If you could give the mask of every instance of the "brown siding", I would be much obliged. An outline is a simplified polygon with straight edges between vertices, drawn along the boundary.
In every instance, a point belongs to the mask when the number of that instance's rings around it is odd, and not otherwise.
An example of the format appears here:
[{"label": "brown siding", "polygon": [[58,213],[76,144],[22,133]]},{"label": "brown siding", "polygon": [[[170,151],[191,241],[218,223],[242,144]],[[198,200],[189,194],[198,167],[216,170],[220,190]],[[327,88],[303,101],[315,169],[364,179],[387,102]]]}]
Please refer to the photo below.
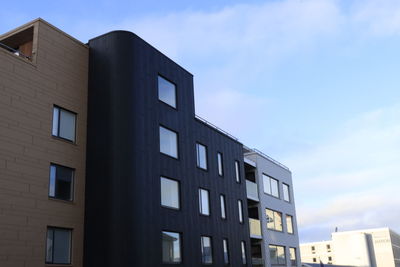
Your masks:
[{"label": "brown siding", "polygon": [[[88,61],[88,48],[79,42],[41,20],[36,20],[30,24],[35,26],[35,37],[33,43],[34,58],[32,62],[14,55],[6,50],[0,49],[0,267],[30,267],[45,266],[45,243],[47,226],[73,228],[73,237],[72,266],[82,267],[83,249],[84,202],[85,169],[87,85]],[[74,199],[73,203],[48,199],[49,175],[49,166],[51,162],[67,166],[75,169],[74,192]],[[52,110],[54,104],[77,113],[77,134],[75,145],[51,136],[52,118]]]}]

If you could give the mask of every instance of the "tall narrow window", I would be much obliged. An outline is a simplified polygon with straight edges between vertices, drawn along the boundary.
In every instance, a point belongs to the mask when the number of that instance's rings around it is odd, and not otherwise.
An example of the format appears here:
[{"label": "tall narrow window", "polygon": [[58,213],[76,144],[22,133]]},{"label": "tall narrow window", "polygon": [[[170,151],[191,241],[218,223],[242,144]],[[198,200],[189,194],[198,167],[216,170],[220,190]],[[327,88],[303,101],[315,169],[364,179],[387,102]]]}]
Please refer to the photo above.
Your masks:
[{"label": "tall narrow window", "polygon": [[291,265],[292,266],[297,266],[296,252],[296,248],[289,248],[290,259]]},{"label": "tall narrow window", "polygon": [[223,239],[223,252],[224,264],[227,265],[229,264],[229,256],[228,241],[227,239]]},{"label": "tall narrow window", "polygon": [[242,260],[242,264],[247,264],[246,251],[245,246],[245,242],[243,241],[241,241],[241,250]]},{"label": "tall narrow window", "polygon": [[275,179],[264,174],[263,175],[263,183],[264,191],[265,193],[273,196],[279,198],[279,189],[278,184],[279,184],[278,180]]},{"label": "tall narrow window", "polygon": [[52,135],[58,137],[65,139],[72,142],[75,142],[76,128],[76,113],[71,112],[57,106],[53,106],[53,118]]},{"label": "tall narrow window", "polygon": [[51,164],[50,167],[49,191],[49,197],[69,201],[73,201],[73,188],[74,170],[70,168],[54,164]]},{"label": "tall narrow window", "polygon": [[225,203],[226,205],[225,196],[221,194],[220,197],[221,213],[221,217],[222,219],[226,219],[226,210]]},{"label": "tall narrow window", "polygon": [[238,200],[238,205],[239,221],[241,223],[243,223],[243,208],[242,201],[240,200]]},{"label": "tall narrow window", "polygon": [[200,214],[208,216],[210,215],[209,195],[209,191],[205,189],[201,189],[200,187],[199,192],[199,202]]},{"label": "tall narrow window", "polygon": [[58,228],[52,227],[48,227],[47,230],[46,253],[46,264],[71,264],[71,246],[72,230],[68,229]]},{"label": "tall narrow window", "polygon": [[267,228],[273,230],[279,231],[281,232],[283,231],[282,220],[282,213],[268,209],[266,209],[267,224]]},{"label": "tall narrow window", "polygon": [[235,174],[236,182],[239,183],[240,183],[240,172],[239,161],[235,161]]},{"label": "tall narrow window", "polygon": [[160,140],[160,152],[175,158],[178,158],[178,138],[177,133],[164,127],[160,126],[159,128]]},{"label": "tall narrow window", "polygon": [[158,76],[158,90],[159,100],[165,103],[174,108],[176,108],[176,88],[175,84],[172,83],[164,78],[160,76]]},{"label": "tall narrow window", "polygon": [[286,219],[287,231],[289,234],[293,234],[293,217],[289,215],[286,215]]},{"label": "tall narrow window", "polygon": [[218,152],[217,154],[218,170],[218,174],[219,176],[223,176],[223,158],[222,153]]},{"label": "tall narrow window", "polygon": [[162,257],[163,263],[181,263],[182,260],[181,255],[181,233],[163,231],[162,234]]},{"label": "tall narrow window", "polygon": [[211,237],[206,236],[202,236],[201,239],[201,245],[202,263],[205,264],[211,264],[213,263],[212,250],[212,242]]},{"label": "tall narrow window", "polygon": [[179,209],[180,208],[179,187],[179,182],[178,182],[174,180],[163,177],[161,177],[161,206],[175,209]]},{"label": "tall narrow window", "polygon": [[197,167],[201,168],[205,170],[207,169],[207,148],[203,145],[199,143],[196,143],[197,161]]},{"label": "tall narrow window", "polygon": [[283,199],[288,202],[290,202],[290,189],[289,185],[283,183]]}]

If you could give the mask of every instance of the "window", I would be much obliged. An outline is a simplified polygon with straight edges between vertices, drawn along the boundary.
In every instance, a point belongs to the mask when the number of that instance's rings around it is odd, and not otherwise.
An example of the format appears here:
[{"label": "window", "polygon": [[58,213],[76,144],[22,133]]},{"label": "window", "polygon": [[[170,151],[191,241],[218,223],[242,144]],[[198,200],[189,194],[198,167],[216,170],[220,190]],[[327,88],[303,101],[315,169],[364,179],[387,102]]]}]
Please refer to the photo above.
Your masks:
[{"label": "window", "polygon": [[267,223],[267,228],[270,229],[283,232],[282,221],[282,213],[268,209],[266,209]]},{"label": "window", "polygon": [[210,215],[209,196],[209,191],[204,189],[199,189],[199,202],[200,214],[208,216]]},{"label": "window", "polygon": [[283,199],[288,202],[290,202],[290,194],[289,185],[283,183]]},{"label": "window", "polygon": [[46,264],[71,264],[71,246],[72,230],[68,229],[58,228],[52,227],[48,227],[47,230],[46,253]]},{"label": "window", "polygon": [[162,259],[163,263],[180,263],[182,262],[181,253],[181,233],[163,231],[162,234]]},{"label": "window", "polygon": [[220,197],[221,213],[221,217],[222,219],[226,219],[226,209],[225,204],[226,206],[225,196],[221,194]]},{"label": "window", "polygon": [[50,167],[49,191],[49,197],[69,201],[73,201],[73,188],[74,170],[70,168],[54,164],[51,164]]},{"label": "window", "polygon": [[212,254],[212,242],[211,237],[206,236],[202,236],[201,239],[201,245],[202,263],[205,264],[211,264],[213,263]]},{"label": "window", "polygon": [[75,142],[76,117],[76,113],[71,112],[57,106],[53,106],[53,118],[52,135],[58,137],[68,140],[72,142]]},{"label": "window", "polygon": [[297,266],[296,253],[296,248],[289,248],[290,259],[291,265],[292,266]]},{"label": "window", "polygon": [[239,222],[242,223],[243,223],[243,208],[242,201],[240,200],[238,200],[238,206],[239,218]]},{"label": "window", "polygon": [[315,246],[311,246],[311,250],[314,255],[315,253]]},{"label": "window", "polygon": [[280,265],[286,265],[285,249],[286,248],[282,246],[270,245],[269,246],[270,256],[271,264]]},{"label": "window", "polygon": [[223,176],[223,160],[222,153],[218,152],[217,154],[218,170],[218,174],[219,176]]},{"label": "window", "polygon": [[314,263],[318,261],[317,260],[316,258],[313,258],[313,261]]},{"label": "window", "polygon": [[197,161],[197,167],[201,168],[205,170],[207,169],[207,148],[203,145],[199,143],[196,143]]},{"label": "window", "polygon": [[289,234],[293,234],[294,233],[293,230],[293,217],[289,215],[286,215],[287,233],[288,232]]},{"label": "window", "polygon": [[161,177],[161,205],[164,207],[179,209],[180,207],[180,197],[179,182],[178,182],[174,180],[163,177]]},{"label": "window", "polygon": [[263,175],[263,181],[264,191],[265,193],[273,196],[279,198],[278,180],[275,179],[264,174]]},{"label": "window", "polygon": [[235,161],[235,174],[236,182],[239,183],[240,183],[240,172],[239,161]]},{"label": "window", "polygon": [[328,264],[331,264],[332,260],[332,257],[330,256],[328,256],[328,260],[330,263]]},{"label": "window", "polygon": [[241,252],[242,260],[242,264],[247,264],[246,251],[245,246],[245,242],[243,241],[241,241]]},{"label": "window", "polygon": [[224,264],[227,265],[229,264],[229,256],[228,241],[227,239],[223,239],[223,252]]},{"label": "window", "polygon": [[175,158],[178,158],[178,138],[177,133],[161,126],[160,126],[159,130],[160,134],[160,152]]},{"label": "window", "polygon": [[159,100],[165,103],[174,108],[176,108],[176,88],[175,84],[172,83],[160,76],[158,76],[158,90]]},{"label": "window", "polygon": [[328,244],[326,246],[328,252],[331,252],[331,246],[332,245]]}]

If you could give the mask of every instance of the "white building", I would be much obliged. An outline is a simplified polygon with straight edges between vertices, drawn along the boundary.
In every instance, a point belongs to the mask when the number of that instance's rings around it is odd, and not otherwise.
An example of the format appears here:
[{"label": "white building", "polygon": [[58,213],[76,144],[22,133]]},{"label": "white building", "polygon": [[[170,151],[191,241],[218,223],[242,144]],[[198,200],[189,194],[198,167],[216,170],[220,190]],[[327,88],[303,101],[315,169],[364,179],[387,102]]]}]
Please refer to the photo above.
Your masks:
[{"label": "white building", "polygon": [[301,244],[300,247],[302,262],[307,263],[319,263],[320,261],[325,264],[343,265],[347,265],[363,267],[400,267],[400,235],[387,228],[372,229],[352,231],[338,232],[332,233],[332,241],[327,241]]}]

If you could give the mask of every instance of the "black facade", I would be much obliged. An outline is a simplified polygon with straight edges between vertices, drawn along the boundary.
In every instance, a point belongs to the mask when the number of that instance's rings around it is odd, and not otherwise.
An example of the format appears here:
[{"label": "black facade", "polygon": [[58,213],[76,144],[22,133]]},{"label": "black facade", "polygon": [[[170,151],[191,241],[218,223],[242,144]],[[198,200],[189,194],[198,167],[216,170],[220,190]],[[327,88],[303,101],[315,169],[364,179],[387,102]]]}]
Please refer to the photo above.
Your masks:
[{"label": "black facade", "polygon": [[[162,262],[162,231],[181,232],[182,263],[177,266],[202,266],[200,236],[212,236],[213,266],[223,266],[223,239],[227,238],[229,246],[230,266],[251,266],[249,230],[247,210],[242,144],[230,138],[195,118],[193,83],[192,75],[131,32],[116,31],[98,37],[89,41],[90,52],[87,157],[85,239],[85,254],[84,263],[85,267],[166,266]],[[180,181],[180,211],[161,207],[160,184],[160,175]],[[160,153],[159,134],[160,125],[178,133],[178,160]],[[177,105],[176,109],[158,100],[158,78],[159,74],[176,85]],[[204,216],[199,214],[199,187],[210,191],[210,216]],[[196,166],[196,141],[207,147],[208,169],[202,170]],[[220,215],[220,194],[225,194],[227,219],[223,220]],[[217,151],[223,154],[223,176],[218,176]],[[235,179],[235,161],[239,161],[241,182],[237,183]],[[242,264],[241,241],[245,241],[247,264]],[[238,200],[243,202],[243,224],[239,223]]]}]

